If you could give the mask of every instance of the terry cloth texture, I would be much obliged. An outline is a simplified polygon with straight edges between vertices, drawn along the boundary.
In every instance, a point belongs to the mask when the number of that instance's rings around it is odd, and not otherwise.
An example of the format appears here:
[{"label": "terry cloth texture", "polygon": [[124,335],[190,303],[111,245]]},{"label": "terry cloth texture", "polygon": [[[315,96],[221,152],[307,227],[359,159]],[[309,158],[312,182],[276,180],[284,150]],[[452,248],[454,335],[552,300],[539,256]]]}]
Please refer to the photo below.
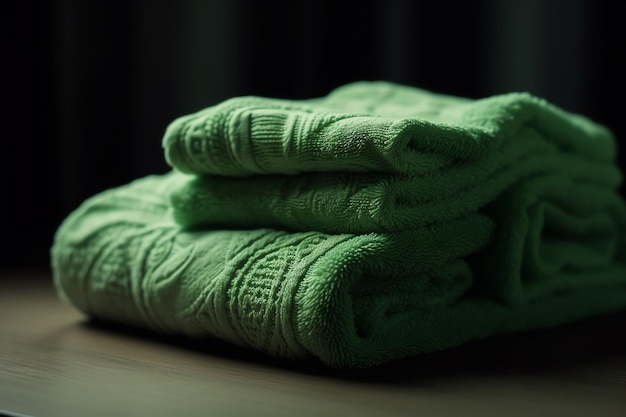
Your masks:
[{"label": "terry cloth texture", "polygon": [[297,101],[241,96],[171,122],[163,141],[166,159],[175,170],[165,175],[148,177],[92,197],[67,218],[56,234],[52,258],[55,281],[62,296],[86,313],[96,317],[199,337],[215,337],[281,357],[300,359],[316,357],[332,367],[360,367],[445,348],[500,333],[548,327],[626,307],[626,207],[616,192],[622,177],[615,163],[615,140],[607,129],[528,94],[516,93],[475,100],[439,95],[418,89],[382,82],[358,82],[340,88],[323,98]]}]

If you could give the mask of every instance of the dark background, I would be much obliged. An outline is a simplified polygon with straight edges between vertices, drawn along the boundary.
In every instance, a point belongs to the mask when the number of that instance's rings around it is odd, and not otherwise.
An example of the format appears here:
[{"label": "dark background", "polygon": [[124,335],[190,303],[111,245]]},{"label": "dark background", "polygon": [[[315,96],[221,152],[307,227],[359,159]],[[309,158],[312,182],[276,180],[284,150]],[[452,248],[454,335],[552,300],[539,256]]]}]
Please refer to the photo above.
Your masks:
[{"label": "dark background", "polygon": [[[451,94],[477,98],[503,92],[527,90],[571,111],[581,112],[609,126],[621,141],[626,137],[623,121],[626,65],[626,39],[620,1],[547,0],[421,1],[277,1],[234,0],[140,1],[53,0],[44,2],[2,2],[0,17],[3,70],[3,102],[0,227],[4,237],[0,254],[0,268],[46,268],[53,234],[60,221],[87,196],[143,175],[166,172],[159,142],[166,125],[175,117],[216,103],[231,96],[252,94],[290,98],[303,98],[324,95],[337,86],[351,81],[384,79]],[[624,166],[624,149],[621,145],[620,163]]]}]

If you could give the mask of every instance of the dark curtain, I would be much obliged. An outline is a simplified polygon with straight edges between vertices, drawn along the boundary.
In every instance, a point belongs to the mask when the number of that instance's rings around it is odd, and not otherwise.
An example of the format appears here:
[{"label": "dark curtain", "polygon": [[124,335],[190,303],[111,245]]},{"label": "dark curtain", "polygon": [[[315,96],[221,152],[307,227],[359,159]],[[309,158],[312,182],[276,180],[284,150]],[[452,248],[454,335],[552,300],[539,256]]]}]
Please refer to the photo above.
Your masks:
[{"label": "dark curtain", "polygon": [[[174,117],[211,105],[231,96],[249,94],[293,98],[321,96],[342,83],[363,79],[385,79],[455,95],[478,97],[516,90],[527,90],[572,111],[583,113],[609,126],[622,141],[626,138],[621,112],[625,95],[626,41],[619,1],[552,0],[404,1],[385,0],[356,2],[318,1],[192,0],[167,2],[144,0],[113,1],[67,0],[40,2],[4,2],[0,13],[5,74],[3,159],[1,176],[4,194],[0,214],[0,227],[5,236],[0,262],[0,268],[46,268],[54,230],[65,216],[87,196],[138,177],[168,170],[161,155],[160,138],[166,126]],[[619,163],[624,166],[624,149]]]}]

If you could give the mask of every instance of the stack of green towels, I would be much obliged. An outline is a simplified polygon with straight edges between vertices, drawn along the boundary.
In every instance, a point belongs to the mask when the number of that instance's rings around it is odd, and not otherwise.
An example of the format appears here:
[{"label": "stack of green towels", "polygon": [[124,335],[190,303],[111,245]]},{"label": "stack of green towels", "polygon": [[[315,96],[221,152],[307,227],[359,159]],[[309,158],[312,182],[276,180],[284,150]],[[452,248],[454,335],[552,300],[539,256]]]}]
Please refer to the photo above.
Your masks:
[{"label": "stack of green towels", "polygon": [[307,100],[237,97],[171,122],[162,141],[166,159],[173,169],[165,175],[147,177],[93,196],[71,213],[58,230],[52,250],[53,275],[60,295],[86,314],[102,319],[206,339],[218,338],[275,356],[297,360],[317,358],[329,366],[340,368],[372,366],[400,358],[443,349],[496,334],[542,328],[626,308],[626,207],[617,192],[622,177],[616,163],[616,142],[607,128],[525,93],[513,93],[476,100],[447,96],[386,82],[357,82],[338,88],[325,97]]}]

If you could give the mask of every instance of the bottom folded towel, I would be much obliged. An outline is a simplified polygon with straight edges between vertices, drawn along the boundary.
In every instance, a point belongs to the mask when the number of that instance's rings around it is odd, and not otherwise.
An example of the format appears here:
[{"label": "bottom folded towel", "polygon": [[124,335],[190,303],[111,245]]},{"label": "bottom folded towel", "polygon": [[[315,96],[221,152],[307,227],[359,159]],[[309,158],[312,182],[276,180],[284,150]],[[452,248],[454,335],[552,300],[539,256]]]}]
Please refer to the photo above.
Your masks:
[{"label": "bottom folded towel", "polygon": [[[495,217],[508,212],[496,226],[490,217],[474,212],[450,221],[403,232],[354,235],[280,231],[271,229],[184,231],[174,220],[168,196],[186,180],[177,173],[148,177],[92,197],[66,219],[57,232],[52,252],[55,283],[61,295],[83,312],[103,319],[150,327],[163,332],[222,339],[280,357],[300,359],[317,357],[327,365],[340,368],[370,366],[411,355],[444,349],[471,340],[501,333],[545,327],[626,307],[626,267],[601,258],[603,253],[615,254],[615,248],[604,248],[616,226],[601,216],[580,224],[552,207],[532,204],[540,187],[511,191],[515,196],[485,209]],[[590,231],[599,230],[597,255],[587,252],[579,259],[591,265],[564,265],[547,253],[562,244],[558,238],[559,228],[587,237]],[[518,209],[528,224],[526,237],[508,237],[506,226]],[[554,217],[554,236],[543,236],[548,244],[536,245],[541,224]],[[530,283],[522,282],[518,272],[526,267],[537,279]],[[575,241],[566,250],[575,254],[587,245],[576,246]],[[529,261],[521,265],[521,251]],[[610,201],[602,210],[611,213]],[[556,260],[554,265],[542,259]],[[618,203],[614,210],[624,210]]]}]

